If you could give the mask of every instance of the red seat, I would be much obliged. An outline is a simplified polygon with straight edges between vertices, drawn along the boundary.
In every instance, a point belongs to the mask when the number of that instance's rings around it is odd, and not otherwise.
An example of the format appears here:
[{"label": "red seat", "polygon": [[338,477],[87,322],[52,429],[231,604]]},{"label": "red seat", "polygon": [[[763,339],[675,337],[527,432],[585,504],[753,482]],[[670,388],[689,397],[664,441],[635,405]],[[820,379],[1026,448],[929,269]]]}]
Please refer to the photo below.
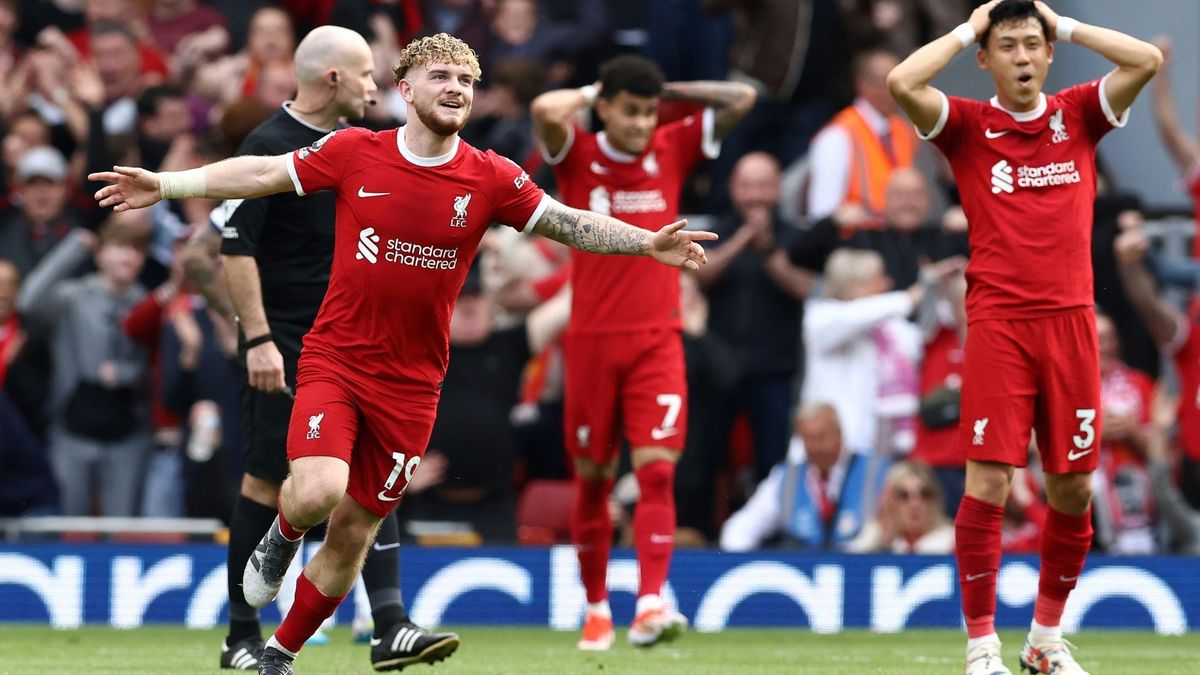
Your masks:
[{"label": "red seat", "polygon": [[575,497],[576,488],[572,480],[532,480],[526,484],[518,500],[516,517],[518,542],[522,545],[535,546],[542,546],[570,542],[570,516]]}]

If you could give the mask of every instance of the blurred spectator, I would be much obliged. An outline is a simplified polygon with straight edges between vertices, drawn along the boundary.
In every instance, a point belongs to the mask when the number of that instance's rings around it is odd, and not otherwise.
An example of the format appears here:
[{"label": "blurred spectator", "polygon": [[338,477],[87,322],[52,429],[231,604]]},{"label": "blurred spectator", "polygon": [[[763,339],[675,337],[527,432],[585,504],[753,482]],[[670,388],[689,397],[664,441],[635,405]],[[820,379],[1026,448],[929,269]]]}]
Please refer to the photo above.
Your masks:
[{"label": "blurred spectator", "polygon": [[899,554],[947,555],[954,551],[955,533],[954,526],[945,515],[944,497],[939,482],[929,467],[919,462],[902,461],[893,465],[886,475],[877,517],[868,522],[860,535],[849,547],[852,552],[889,552]]},{"label": "blurred spectator", "polygon": [[930,467],[940,484],[947,516],[954,517],[965,490],[965,455],[960,440],[960,399],[965,342],[967,334],[965,305],[966,281],[963,274],[954,274],[944,280],[925,343],[919,386],[920,403],[915,447],[909,457]]},{"label": "blurred spectator", "polygon": [[792,265],[786,253],[798,231],[775,216],[779,195],[779,166],[770,154],[758,152],[746,155],[736,164],[729,188],[734,212],[724,216],[711,228],[722,237],[707,252],[709,262],[696,273],[709,298],[710,331],[729,346],[733,364],[738,373],[736,381],[715,394],[706,412],[707,452],[716,463],[726,454],[728,437],[739,412],[748,414],[754,438],[755,481],[762,480],[786,452],[790,412],[793,406],[793,384],[798,370],[802,303],[813,285],[814,275]]},{"label": "blurred spectator", "polygon": [[1162,140],[1179,171],[1194,203],[1198,236],[1193,237],[1192,257],[1200,257],[1200,145],[1195,136],[1183,128],[1170,84],[1170,71],[1173,64],[1174,51],[1170,38],[1160,35],[1154,42],[1161,50],[1164,58],[1162,70],[1154,80],[1153,87],[1152,105],[1157,129]]},{"label": "blurred spectator", "polygon": [[489,73],[489,87],[476,93],[473,105],[473,120],[467,130],[466,139],[473,144],[496,152],[523,166],[530,166],[534,155],[533,129],[529,103],[542,91],[545,80],[545,70],[536,62],[525,58],[499,62]]},{"label": "blurred spectator", "polygon": [[[729,495],[718,492],[718,473],[728,457],[713,452],[710,412],[719,398],[732,387],[740,373],[731,347],[710,329],[710,308],[706,297],[701,291],[695,274],[685,273],[680,276],[684,355],[690,404],[687,411],[688,436],[686,445],[678,463],[675,484],[677,519],[676,544],[682,546],[686,542],[700,543],[716,539],[719,531],[716,522],[726,516]],[[754,483],[750,483],[745,493],[751,493]]]},{"label": "blurred spectator", "polygon": [[225,105],[245,95],[252,95],[258,90],[261,74],[268,65],[275,63],[290,64],[295,45],[295,38],[291,19],[283,10],[272,7],[264,7],[255,12],[251,20],[248,41],[245,49],[233,55],[198,64],[192,89],[201,96],[219,105]]},{"label": "blurred spectator", "polygon": [[425,23],[423,34],[433,34],[444,32],[459,37],[481,54],[485,52],[491,38],[488,13],[485,6],[494,7],[496,0],[421,0],[422,12]]},{"label": "blurred spectator", "polygon": [[21,273],[18,267],[12,260],[0,259],[0,389],[3,389],[8,368],[22,349],[26,336],[21,326],[20,318],[16,311],[16,300],[20,287]]},{"label": "blurred spectator", "polygon": [[1093,473],[1093,515],[1097,544],[1108,553],[1130,555],[1149,555],[1159,552],[1152,482],[1146,467],[1146,448],[1154,385],[1149,377],[1123,363],[1120,358],[1120,343],[1114,324],[1107,315],[1097,310],[1096,323],[1100,362],[1103,433],[1101,439],[1099,469]]},{"label": "blurred spectator", "polygon": [[17,206],[0,217],[0,251],[25,275],[29,274],[41,259],[74,228],[82,224],[77,215],[68,206],[68,164],[61,154],[51,147],[41,146],[30,149],[20,158],[15,171],[14,196]]},{"label": "blurred spectator", "polygon": [[811,219],[821,219],[833,214],[838,207],[848,204],[858,205],[874,216],[883,214],[888,185],[892,172],[899,168],[912,166],[917,150],[917,138],[912,125],[899,111],[886,85],[887,75],[900,61],[892,52],[873,50],[856,56],[853,63],[853,79],[856,97],[851,105],[836,114],[830,124],[816,135],[808,155],[809,179],[806,216]]},{"label": "blurred spectator", "polygon": [[956,258],[931,266],[926,281],[917,282],[904,291],[893,291],[878,252],[842,249],[832,254],[825,269],[825,297],[807,300],[803,329],[806,364],[802,400],[829,400],[837,409],[850,447],[856,451],[873,450],[887,457],[909,453],[915,442],[915,414],[917,410],[917,367],[921,354],[921,337],[918,328],[906,319],[929,291],[935,280],[962,267]]},{"label": "blurred spectator", "polygon": [[1191,555],[1200,555],[1200,512],[1191,507],[1173,482],[1172,461],[1169,438],[1176,425],[1178,402],[1166,393],[1166,387],[1159,385],[1152,406],[1152,421],[1147,430],[1147,453],[1148,469],[1152,482],[1156,508],[1165,532],[1164,548],[1170,552]]},{"label": "blurred spectator", "polygon": [[506,329],[496,329],[493,308],[476,271],[469,275],[454,307],[450,325],[450,366],[445,376],[437,418],[427,451],[445,456],[447,463],[444,480],[420,495],[408,496],[408,516],[414,520],[465,521],[486,541],[513,542],[516,538],[514,484],[515,442],[511,415],[517,402],[522,373],[528,358],[558,336],[570,315],[570,295],[568,289],[530,313],[526,321]]},{"label": "blurred spectator", "polygon": [[858,0],[859,14],[855,32],[858,40],[863,43],[881,45],[894,53],[907,55],[927,42],[949,32],[956,26],[967,19],[969,12],[968,5],[972,8],[980,3],[969,0],[874,0]]},{"label": "blurred spectator", "polygon": [[254,97],[269,109],[276,110],[287,101],[291,100],[296,96],[297,85],[294,69],[290,63],[282,61],[276,61],[263,66],[260,72]]},{"label": "blurred spectator", "polygon": [[785,460],[774,467],[768,477],[761,482],[746,505],[727,520],[722,528],[720,544],[722,550],[740,552],[760,548],[770,538],[781,534],[784,547],[844,550],[858,535],[875,506],[874,499],[882,487],[887,461],[876,455],[867,456],[844,446],[841,423],[835,408],[829,404],[810,399],[797,414],[792,445]]},{"label": "blurred spectator", "polygon": [[1005,505],[1001,533],[1002,548],[1005,553],[1036,553],[1040,550],[1041,532],[1048,508],[1038,454],[1032,450],[1033,445],[1031,442],[1030,463],[1025,467],[1015,468],[1008,499]]},{"label": "blurred spectator", "polygon": [[[134,62],[138,73],[147,75],[146,84],[161,82],[168,77],[168,68],[164,54],[144,38],[147,32],[138,7],[134,0],[84,0],[85,27],[68,32],[66,38],[82,59],[95,59],[97,66],[112,56],[97,53],[112,50],[112,46],[97,44],[97,38],[114,26],[122,27],[129,35],[136,53],[135,60],[123,55],[122,58]],[[107,28],[98,30],[101,25]]]},{"label": "blurred spectator", "polygon": [[140,158],[140,165],[150,171],[158,171],[167,155],[174,140],[192,131],[193,121],[184,91],[172,85],[161,85],[146,89],[137,99],[138,121],[138,134],[137,141]]},{"label": "blurred spectator", "polygon": [[94,502],[98,502],[101,516],[132,516],[136,514],[144,461],[152,443],[147,390],[147,360],[145,351],[126,338],[119,321],[146,293],[136,282],[144,256],[144,241],[127,217],[115,217],[101,232],[94,256],[97,272],[78,279],[66,278],[86,254],[91,234],[78,229],[55,249],[30,276],[17,304],[25,317],[52,325],[53,371],[50,396],[51,424],[49,446],[50,459],[61,491],[61,510],[64,515],[91,515]]},{"label": "blurred spectator", "polygon": [[927,181],[920,171],[911,167],[894,170],[888,179],[883,217],[875,216],[859,204],[847,204],[840,207],[830,216],[813,224],[791,250],[792,261],[805,268],[818,270],[823,268],[831,252],[840,246],[877,251],[883,258],[886,271],[897,287],[907,287],[918,280],[920,266],[958,255],[966,256],[969,250],[964,220],[960,222],[961,208],[949,210],[940,227],[929,220],[932,198]]},{"label": "blurred spectator", "polygon": [[93,26],[91,41],[95,66],[103,88],[103,129],[108,136],[115,136],[133,131],[136,123],[137,108],[135,102],[145,84],[139,72],[141,57],[137,49],[137,39],[131,29],[123,23],[103,22]]},{"label": "blurred spectator", "polygon": [[226,18],[220,12],[195,0],[153,0],[147,19],[148,35],[166,55],[173,54],[181,41],[188,36],[216,27],[223,30],[226,26]]},{"label": "blurred spectator", "polygon": [[0,0],[0,74],[0,78],[6,78],[14,71],[21,54],[21,50],[16,38],[16,33],[18,26],[18,21],[16,0]]},{"label": "blurred spectator", "polygon": [[575,73],[571,57],[593,47],[604,38],[607,21],[603,0],[579,0],[575,19],[571,21],[553,22],[546,19],[539,9],[537,0],[495,0],[491,19],[492,39],[484,49],[477,48],[485,71],[489,73],[496,64],[515,59],[526,59],[536,61],[547,68],[546,84],[549,89],[567,84]]},{"label": "blurred spectator", "polygon": [[1184,454],[1180,475],[1180,489],[1194,508],[1200,505],[1200,398],[1200,332],[1191,321],[1159,294],[1145,262],[1149,244],[1145,232],[1138,228],[1131,228],[1121,233],[1114,243],[1119,275],[1126,295],[1162,351],[1173,359],[1179,383],[1179,406],[1178,413],[1179,439]]},{"label": "blurred spectator", "polygon": [[51,145],[51,135],[49,127],[36,112],[28,111],[15,115],[9,122],[2,142],[3,174],[0,178],[3,182],[3,187],[0,191],[0,208],[11,206],[11,197],[8,193],[12,188],[15,178],[15,173],[20,159],[32,148]]},{"label": "blurred spectator", "polygon": [[[758,150],[771,152],[783,166],[789,166],[806,151],[813,136],[848,96],[843,84],[847,79],[846,65],[850,62],[845,26],[847,8],[842,0],[761,0],[757,2],[738,2],[734,0],[704,0],[705,8],[712,13],[732,13],[737,30],[729,57],[729,79],[754,85],[758,95],[754,109],[724,141],[721,155],[710,167],[711,182],[715,185],[725,184],[737,159],[748,152]],[[727,204],[725,191],[715,190],[709,192],[707,210],[714,212],[724,211]]]}]

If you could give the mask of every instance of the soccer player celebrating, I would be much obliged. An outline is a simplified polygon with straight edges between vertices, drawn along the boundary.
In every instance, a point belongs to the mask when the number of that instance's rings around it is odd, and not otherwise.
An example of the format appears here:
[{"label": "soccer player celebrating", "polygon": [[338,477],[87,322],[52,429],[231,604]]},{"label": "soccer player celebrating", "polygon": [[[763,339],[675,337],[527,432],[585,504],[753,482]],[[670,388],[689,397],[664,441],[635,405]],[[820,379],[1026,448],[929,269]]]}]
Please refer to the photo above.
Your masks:
[{"label": "soccer player celebrating", "polygon": [[[226,201],[211,214],[211,227],[201,229],[191,243],[189,272],[215,307],[234,305],[240,321],[248,378],[243,394],[245,456],[241,492],[231,521],[227,571],[230,631],[222,646],[221,667],[256,671],[263,646],[257,609],[246,603],[242,588],[245,563],[275,518],[280,487],[288,473],[286,435],[293,402],[282,391],[294,381],[303,336],[311,327],[326,291],[333,254],[335,195],[328,191],[302,197],[287,193],[258,199]],[[339,117],[361,119],[375,89],[371,48],[358,33],[341,27],[323,26],[311,31],[297,46],[294,61],[299,86],[296,101],[287,103],[246,138],[237,155],[281,154],[312,143],[339,127]],[[375,621],[370,660],[379,667],[445,658],[460,642],[454,633],[432,634],[411,622],[404,609],[399,586],[399,528],[394,513],[384,520],[367,556],[362,575]],[[220,252],[229,281],[228,291],[218,280]]]},{"label": "soccer player celebrating", "polygon": [[101,205],[120,211],[149,206],[163,199],[194,197],[242,200],[292,190],[299,195],[326,189],[336,191],[336,233],[329,287],[311,332],[305,335],[287,441],[291,472],[281,489],[280,513],[244,568],[243,590],[249,604],[262,607],[278,593],[284,573],[309,527],[329,519],[327,540],[298,578],[294,607],[267,644],[259,664],[259,673],[286,675],[305,641],[348,594],[381,519],[393,510],[420,463],[434,423],[440,383],[446,371],[450,312],[484,233],[493,221],[532,231],[589,252],[649,256],[666,265],[695,268],[706,259],[697,241],[716,238],[709,232],[682,232],[683,220],[651,233],[610,217],[566,207],[550,198],[511,161],[461,142],[458,134],[468,119],[480,70],[475,53],[462,40],[440,34],[413,41],[402,52],[393,75],[409,111],[407,126],[379,133],[357,128],[334,131],[307,147],[279,156],[240,156],[190,171],[155,173],[125,166],[92,175],[91,179],[113,183],[95,193]]},{"label": "soccer player celebrating", "polygon": [[[1120,33],[1059,16],[1043,3],[1026,0],[994,0],[976,9],[966,23],[915,52],[889,74],[888,87],[924,138],[932,140],[950,161],[970,224],[971,260],[967,268],[969,328],[965,351],[961,438],[967,457],[966,492],[956,518],[957,553],[963,608],[969,637],[965,672],[971,675],[1007,675],[994,627],[995,593],[1001,554],[1001,519],[1015,466],[1025,466],[1031,427],[1041,455],[1050,507],[1042,532],[1040,577],[1032,627],[1020,654],[1021,667],[1033,673],[1083,674],[1061,637],[1060,621],[1064,605],[1082,570],[1091,540],[1091,473],[1097,466],[1100,396],[1097,337],[1094,320],[1090,236],[1095,183],[1095,146],[1110,129],[1124,125],[1134,98],[1160,67],[1162,56],[1155,46]],[[1107,76],[1047,96],[1041,91],[1057,40],[1076,42],[1117,65]],[[988,103],[947,96],[929,83],[960,52],[979,40],[978,62],[994,78],[996,94]]]},{"label": "soccer player celebrating", "polygon": [[[608,508],[622,434],[629,441],[640,493],[633,524],[640,577],[635,617],[627,636],[631,645],[646,646],[677,637],[687,621],[658,595],[667,576],[675,529],[674,470],[686,435],[687,397],[681,329],[679,271],[630,257],[613,263],[586,251],[572,251],[573,308],[564,346],[566,380],[564,410],[565,441],[574,461],[577,491],[571,523],[588,604],[579,649],[607,650],[615,639],[605,583],[612,529]],[[719,142],[752,107],[756,95],[749,85],[726,82],[666,83],[657,65],[639,56],[620,56],[603,65],[599,85],[547,92],[530,104],[536,131],[566,204],[621,217],[645,229],[676,218],[683,179],[699,161],[717,156]],[[707,105],[703,112],[656,128],[661,99],[682,99]],[[594,135],[570,123],[577,112],[593,103],[604,128]]]}]

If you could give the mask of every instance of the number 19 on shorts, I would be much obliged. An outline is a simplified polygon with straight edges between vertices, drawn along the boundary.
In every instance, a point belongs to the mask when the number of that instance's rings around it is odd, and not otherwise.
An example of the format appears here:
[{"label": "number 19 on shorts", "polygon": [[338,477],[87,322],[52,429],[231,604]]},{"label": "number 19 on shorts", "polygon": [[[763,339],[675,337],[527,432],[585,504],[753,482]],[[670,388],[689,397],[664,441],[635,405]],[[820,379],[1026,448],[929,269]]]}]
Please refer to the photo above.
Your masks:
[{"label": "number 19 on shorts", "polygon": [[[421,461],[421,456],[415,455],[406,459],[406,453],[393,452],[392,457],[396,462],[384,485],[384,489],[378,493],[377,498],[383,501],[396,501],[401,498]],[[394,497],[386,494],[393,489],[402,472],[405,479],[404,485]]]}]

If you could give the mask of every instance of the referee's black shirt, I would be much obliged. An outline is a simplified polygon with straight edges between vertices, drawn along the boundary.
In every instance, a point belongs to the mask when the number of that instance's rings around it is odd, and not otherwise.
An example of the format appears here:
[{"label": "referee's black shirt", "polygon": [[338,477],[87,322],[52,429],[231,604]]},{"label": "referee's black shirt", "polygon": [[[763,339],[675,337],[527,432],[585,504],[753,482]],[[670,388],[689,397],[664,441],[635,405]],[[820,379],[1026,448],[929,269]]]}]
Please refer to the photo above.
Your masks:
[{"label": "referee's black shirt", "polygon": [[[335,215],[335,192],[323,191],[301,197],[291,192],[253,199],[226,201],[211,213],[211,222],[222,234],[221,254],[252,256],[256,260],[260,275],[263,306],[274,339],[285,360],[287,373],[292,376],[299,356],[302,337],[312,326],[327,289],[334,247]],[[280,155],[311,144],[327,135],[328,131],[308,124],[294,115],[286,105],[252,131],[237,150],[236,155]]]}]

